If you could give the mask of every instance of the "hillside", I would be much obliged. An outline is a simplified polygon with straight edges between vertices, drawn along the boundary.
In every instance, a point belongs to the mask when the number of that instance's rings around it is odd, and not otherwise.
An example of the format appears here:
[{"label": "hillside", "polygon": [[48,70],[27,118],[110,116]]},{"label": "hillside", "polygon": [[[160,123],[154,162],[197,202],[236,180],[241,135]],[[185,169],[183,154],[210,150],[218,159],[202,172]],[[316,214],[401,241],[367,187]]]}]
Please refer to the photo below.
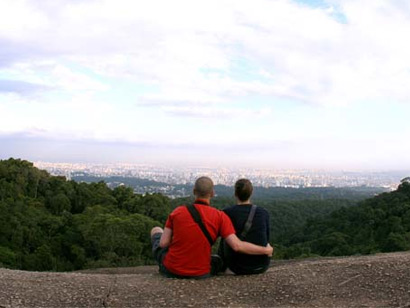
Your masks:
[{"label": "hillside", "polygon": [[167,279],[160,276],[154,266],[131,268],[104,269],[71,273],[29,272],[4,269],[0,269],[0,307],[79,307],[83,306],[96,307],[158,307],[162,306],[177,307],[213,307],[217,306],[244,307],[289,307],[408,307],[410,303],[410,288],[407,283],[410,279],[410,252],[403,252],[356,257],[333,258],[275,262],[266,274],[255,276],[236,276],[228,274],[200,281]]},{"label": "hillside", "polygon": [[[135,194],[131,187],[119,186],[111,190],[105,182],[89,183],[69,181],[64,177],[52,176],[45,171],[35,168],[31,162],[11,158],[7,160],[0,160],[0,267],[34,271],[70,271],[88,268],[115,267],[128,267],[152,264],[149,230],[156,225],[163,225],[172,208],[193,201],[189,199],[171,199],[161,194]],[[297,233],[303,228],[309,219],[324,217],[341,208],[348,208],[356,205],[357,201],[373,194],[373,189],[358,190],[325,188],[298,190],[283,188],[267,189],[255,188],[255,202],[269,211],[271,218],[270,232],[272,245],[276,247],[275,258],[298,256],[300,250],[303,254],[306,249],[290,250],[290,254],[286,248],[293,239],[298,239]],[[219,197],[212,200],[212,205],[221,209],[234,202],[229,198]],[[232,194],[232,188],[224,187],[225,194]]]},{"label": "hillside", "polygon": [[324,217],[311,218],[306,225],[291,237],[290,244],[294,244],[287,251],[287,257],[292,258],[305,254],[312,254],[324,256],[334,256],[364,254],[371,254],[381,252],[405,251],[410,249],[410,184],[409,180],[403,180],[397,190],[379,195],[362,201],[356,206],[341,208]]},{"label": "hillside", "polygon": [[159,194],[141,196],[134,194],[132,189],[121,186],[111,191],[104,182],[90,184],[68,181],[63,177],[50,176],[47,172],[34,168],[32,163],[17,159],[0,160],[0,266],[15,269],[49,271],[70,271],[86,268],[128,266],[142,265],[151,261],[151,247],[149,239],[149,232],[153,226],[163,224],[171,208],[169,199]]}]

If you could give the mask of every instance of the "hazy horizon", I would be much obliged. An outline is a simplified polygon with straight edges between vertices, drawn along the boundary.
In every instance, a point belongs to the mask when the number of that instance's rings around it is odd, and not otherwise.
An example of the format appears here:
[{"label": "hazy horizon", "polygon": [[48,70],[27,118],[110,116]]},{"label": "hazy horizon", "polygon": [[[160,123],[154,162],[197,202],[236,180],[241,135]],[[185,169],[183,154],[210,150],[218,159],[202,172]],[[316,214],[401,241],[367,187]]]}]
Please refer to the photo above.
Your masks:
[{"label": "hazy horizon", "polygon": [[184,0],[143,2],[126,0],[82,1],[55,0],[51,1],[17,0],[0,4],[0,160],[12,157],[34,161],[107,163],[111,162],[291,169],[352,170],[386,171],[410,170],[410,128],[408,124],[410,112],[410,45],[407,40],[410,24],[410,3],[405,1],[303,0],[210,1],[198,2]]},{"label": "hazy horizon", "polygon": [[62,160],[54,159],[50,160],[32,159],[25,157],[10,156],[6,157],[0,156],[0,160],[15,159],[19,159],[28,161],[32,163],[37,167],[43,165],[51,165],[56,167],[65,165],[82,166],[92,166],[117,167],[124,166],[124,168],[141,167],[150,167],[169,169],[173,169],[181,171],[206,169],[258,172],[256,171],[271,172],[286,172],[304,174],[304,173],[331,174],[368,174],[395,174],[404,177],[410,174],[410,169],[398,168],[396,169],[392,168],[388,169],[384,168],[337,168],[333,167],[325,168],[321,165],[316,167],[299,167],[291,166],[287,167],[278,165],[258,164],[247,164],[246,162],[242,164],[234,163],[224,163],[198,162],[199,163],[176,161],[172,162],[156,161],[128,161],[112,160],[108,161],[98,160]]}]

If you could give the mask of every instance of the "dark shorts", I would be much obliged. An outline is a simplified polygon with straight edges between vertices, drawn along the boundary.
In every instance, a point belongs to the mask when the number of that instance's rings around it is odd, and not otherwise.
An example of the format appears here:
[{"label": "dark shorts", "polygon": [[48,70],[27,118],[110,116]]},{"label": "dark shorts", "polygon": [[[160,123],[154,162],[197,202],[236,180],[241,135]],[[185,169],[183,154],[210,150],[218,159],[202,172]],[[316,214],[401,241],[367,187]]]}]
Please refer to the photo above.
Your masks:
[{"label": "dark shorts", "polygon": [[167,248],[161,248],[159,244],[160,244],[160,240],[162,233],[155,233],[151,238],[152,250],[153,256],[157,263],[161,266],[164,258],[168,250]]},{"label": "dark shorts", "polygon": [[200,276],[183,276],[175,274],[171,272],[164,266],[163,262],[168,251],[168,248],[161,248],[160,245],[160,240],[162,233],[155,233],[151,238],[152,250],[153,256],[154,258],[158,264],[159,268],[159,272],[163,275],[169,278],[191,279],[201,279],[210,277],[210,274],[208,274]]}]

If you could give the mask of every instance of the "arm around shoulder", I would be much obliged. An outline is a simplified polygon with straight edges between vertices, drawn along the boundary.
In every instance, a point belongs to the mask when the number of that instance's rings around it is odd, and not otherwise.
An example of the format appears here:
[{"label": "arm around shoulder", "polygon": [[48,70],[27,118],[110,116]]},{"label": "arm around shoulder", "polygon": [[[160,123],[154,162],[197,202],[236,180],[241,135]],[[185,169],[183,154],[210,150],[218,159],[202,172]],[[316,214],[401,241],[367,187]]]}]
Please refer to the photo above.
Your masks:
[{"label": "arm around shoulder", "polygon": [[225,238],[226,243],[236,252],[237,252],[254,255],[265,255],[272,256],[273,252],[273,248],[269,243],[266,247],[264,246],[259,246],[248,242],[242,241],[234,234],[232,234]]}]

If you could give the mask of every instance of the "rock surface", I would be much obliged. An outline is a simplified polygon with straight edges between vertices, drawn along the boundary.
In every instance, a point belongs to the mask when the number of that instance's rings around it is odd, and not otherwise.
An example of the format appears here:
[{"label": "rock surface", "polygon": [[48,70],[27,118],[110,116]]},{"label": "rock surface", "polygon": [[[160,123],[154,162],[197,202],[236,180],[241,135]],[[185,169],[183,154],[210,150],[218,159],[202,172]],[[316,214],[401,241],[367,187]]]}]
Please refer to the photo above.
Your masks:
[{"label": "rock surface", "polygon": [[237,276],[227,274],[203,280],[189,280],[167,279],[159,275],[155,266],[108,269],[68,273],[30,272],[0,269],[0,308],[7,307],[159,307],[163,306],[176,307],[287,307],[291,306],[312,307],[410,307],[410,252],[369,256],[274,262],[267,273],[254,276]]}]

